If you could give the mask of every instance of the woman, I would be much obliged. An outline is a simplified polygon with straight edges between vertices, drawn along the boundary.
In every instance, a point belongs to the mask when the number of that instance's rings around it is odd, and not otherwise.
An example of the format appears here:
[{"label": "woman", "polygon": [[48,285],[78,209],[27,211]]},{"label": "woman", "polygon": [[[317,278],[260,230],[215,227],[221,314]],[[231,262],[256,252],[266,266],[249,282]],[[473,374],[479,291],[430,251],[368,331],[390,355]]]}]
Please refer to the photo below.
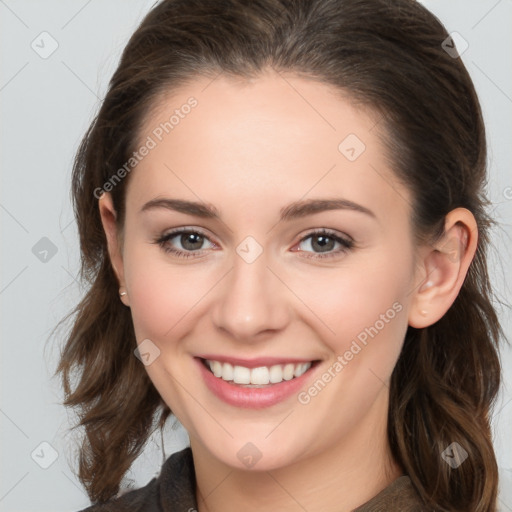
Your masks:
[{"label": "woman", "polygon": [[[91,287],[81,302],[58,369],[62,373],[67,406],[78,407],[85,432],[78,473],[94,505],[86,510],[254,510],[363,511],[388,510],[495,511],[498,478],[488,419],[501,379],[497,353],[500,329],[491,301],[486,256],[490,220],[482,191],[486,176],[485,132],[475,89],[448,33],[433,15],[415,1],[356,0],[260,1],[163,0],[151,10],[127,44],[98,115],[81,144],[74,167],[73,195],[82,252],[82,274]],[[155,418],[162,427],[171,411],[187,429],[191,447],[169,457],[159,476],[143,488],[119,496],[120,482],[153,430]]]}]

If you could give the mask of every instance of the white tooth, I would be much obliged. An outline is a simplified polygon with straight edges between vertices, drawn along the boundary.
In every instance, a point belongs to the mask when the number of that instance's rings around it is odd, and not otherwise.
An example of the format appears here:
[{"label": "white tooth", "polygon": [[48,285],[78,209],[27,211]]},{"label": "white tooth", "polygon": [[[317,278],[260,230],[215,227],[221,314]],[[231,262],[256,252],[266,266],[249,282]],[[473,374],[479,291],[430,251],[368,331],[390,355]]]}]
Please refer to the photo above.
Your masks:
[{"label": "white tooth", "polygon": [[308,363],[304,363],[297,365],[297,366],[294,373],[295,377],[299,377],[305,373],[311,366],[311,364],[309,361]]},{"label": "white tooth", "polygon": [[250,381],[252,385],[253,384],[264,385],[269,384],[269,369],[266,367],[259,367],[251,369],[251,373]]},{"label": "white tooth", "polygon": [[233,381],[238,384],[250,384],[251,378],[251,370],[248,368],[240,366],[234,366],[233,373]]},{"label": "white tooth", "polygon": [[209,364],[210,364],[210,368],[216,377],[221,377],[223,372],[221,363],[217,361],[210,361]]},{"label": "white tooth", "polygon": [[229,363],[222,363],[218,361],[208,360],[206,362],[214,375],[221,378],[226,381],[233,381],[238,384],[267,385],[270,383],[274,384],[293,379],[295,377],[299,377],[305,373],[311,366],[311,362],[294,364],[290,363],[283,365],[274,365],[270,367],[260,367],[251,369],[241,366],[234,366]]},{"label": "white tooth", "polygon": [[291,380],[293,377],[294,371],[294,367],[295,365],[291,363],[284,365],[283,374],[283,379],[286,380]]},{"label": "white tooth", "polygon": [[222,368],[222,374],[221,376],[223,380],[228,381],[232,381],[234,376],[234,371],[233,366],[229,363],[223,363]]},{"label": "white tooth", "polygon": [[269,375],[269,379],[270,383],[280,383],[283,379],[283,370],[282,365],[275,365],[271,367],[270,368]]}]

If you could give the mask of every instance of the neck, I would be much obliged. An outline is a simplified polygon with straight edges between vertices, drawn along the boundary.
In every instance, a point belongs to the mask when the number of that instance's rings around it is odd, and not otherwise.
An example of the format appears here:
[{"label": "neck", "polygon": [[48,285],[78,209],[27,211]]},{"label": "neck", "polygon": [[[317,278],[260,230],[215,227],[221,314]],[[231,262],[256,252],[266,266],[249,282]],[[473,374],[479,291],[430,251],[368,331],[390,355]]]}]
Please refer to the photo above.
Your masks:
[{"label": "neck", "polygon": [[349,434],[334,445],[328,446],[324,451],[308,455],[286,466],[266,471],[243,470],[226,465],[210,454],[202,444],[191,438],[197,484],[196,491],[199,512],[255,512],[279,510],[285,512],[301,510],[321,510],[327,512],[349,512],[367,502],[404,473],[391,456],[386,428],[388,400],[377,400],[372,409],[360,424],[356,425]]}]

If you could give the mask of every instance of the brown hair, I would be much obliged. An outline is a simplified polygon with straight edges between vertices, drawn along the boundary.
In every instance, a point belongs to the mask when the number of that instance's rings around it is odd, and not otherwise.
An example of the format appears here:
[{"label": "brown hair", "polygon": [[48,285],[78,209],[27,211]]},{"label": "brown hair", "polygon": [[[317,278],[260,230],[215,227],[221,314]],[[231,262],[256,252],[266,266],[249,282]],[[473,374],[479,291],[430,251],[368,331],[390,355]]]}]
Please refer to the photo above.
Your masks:
[{"label": "brown hair", "polygon": [[[79,476],[93,502],[104,502],[119,491],[120,482],[152,432],[157,412],[161,428],[171,412],[152,384],[144,367],[133,354],[136,344],[130,310],[119,301],[117,280],[111,265],[97,203],[97,192],[133,154],[142,123],[164,94],[199,76],[256,76],[270,66],[279,71],[289,71],[335,86],[361,105],[367,106],[382,114],[381,129],[396,175],[412,191],[415,232],[419,240],[442,235],[445,215],[456,207],[465,207],[475,215],[479,231],[478,249],[459,295],[444,317],[427,329],[408,328],[404,345],[391,379],[388,423],[389,439],[394,457],[407,473],[425,503],[439,511],[496,511],[498,471],[490,433],[490,412],[500,384],[499,341],[502,334],[492,302],[486,255],[492,221],[486,213],[487,202],[483,194],[486,177],[486,141],[480,106],[471,80],[460,58],[453,58],[441,47],[448,34],[437,18],[414,0],[163,0],[148,13],[126,46],[100,110],[81,143],[75,159],[72,183],[73,201],[81,247],[81,277],[90,285],[86,295],[67,318],[75,315],[57,371],[62,374],[66,405],[77,409],[85,433],[79,459]],[[470,454],[466,461],[454,470],[440,456],[455,441]],[[129,175],[112,189],[120,233],[124,222],[124,198]]]}]

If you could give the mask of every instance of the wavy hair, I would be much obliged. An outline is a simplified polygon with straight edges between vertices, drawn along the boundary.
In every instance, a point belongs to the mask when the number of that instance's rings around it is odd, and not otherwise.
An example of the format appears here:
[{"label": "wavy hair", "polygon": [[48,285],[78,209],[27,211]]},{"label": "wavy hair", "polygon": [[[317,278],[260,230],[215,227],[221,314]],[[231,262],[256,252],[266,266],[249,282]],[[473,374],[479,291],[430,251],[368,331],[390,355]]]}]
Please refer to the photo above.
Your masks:
[{"label": "wavy hair", "polygon": [[[425,329],[408,328],[404,345],[391,378],[388,433],[393,456],[402,466],[426,505],[438,511],[495,512],[499,477],[490,431],[490,413],[500,385],[499,343],[502,333],[494,307],[486,257],[492,223],[484,190],[486,182],[486,136],[479,103],[472,81],[460,58],[452,58],[441,45],[450,36],[435,15],[413,0],[163,0],[150,10],[127,43],[100,109],[78,148],[72,174],[72,196],[81,249],[81,277],[88,292],[66,318],[72,320],[56,373],[61,375],[65,396],[64,404],[78,411],[78,427],[85,429],[79,457],[79,476],[92,502],[103,502],[117,494],[123,477],[142,450],[157,422],[161,429],[171,412],[152,384],[143,365],[133,355],[136,343],[130,311],[118,299],[118,282],[111,265],[97,202],[97,191],[114,176],[137,148],[139,133],[144,122],[166,93],[200,76],[255,77],[269,67],[307,77],[337,88],[358,104],[382,115],[379,130],[396,176],[409,188],[413,197],[413,219],[417,240],[434,240],[442,234],[445,216],[454,208],[465,207],[475,215],[479,232],[477,252],[458,296],[443,318]],[[460,467],[452,469],[439,454],[454,441],[460,444],[470,455]],[[111,191],[122,233],[128,177]]]}]

